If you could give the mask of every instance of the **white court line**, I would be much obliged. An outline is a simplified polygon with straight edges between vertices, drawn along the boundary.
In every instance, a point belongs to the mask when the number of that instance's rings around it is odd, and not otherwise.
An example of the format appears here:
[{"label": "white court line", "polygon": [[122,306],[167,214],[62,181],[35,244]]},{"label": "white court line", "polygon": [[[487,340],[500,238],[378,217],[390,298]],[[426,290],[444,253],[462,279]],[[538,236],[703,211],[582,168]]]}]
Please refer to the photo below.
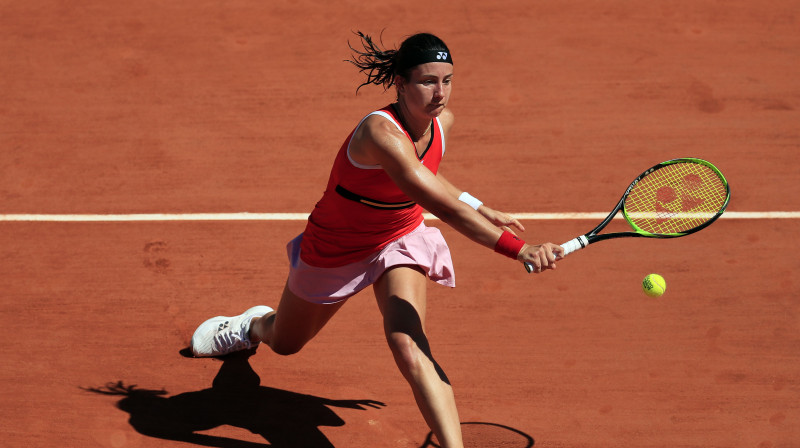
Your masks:
[{"label": "white court line", "polygon": [[[305,221],[308,217],[308,213],[196,213],[174,214],[9,214],[0,214],[0,222],[142,222],[165,221]],[[598,212],[590,213],[512,213],[515,218],[523,220],[603,220],[608,213]],[[775,211],[765,212],[725,212],[721,218],[730,219],[800,219],[800,212]],[[431,220],[438,219],[433,215],[426,213],[425,218]],[[621,218],[621,214],[616,216],[617,220]]]}]

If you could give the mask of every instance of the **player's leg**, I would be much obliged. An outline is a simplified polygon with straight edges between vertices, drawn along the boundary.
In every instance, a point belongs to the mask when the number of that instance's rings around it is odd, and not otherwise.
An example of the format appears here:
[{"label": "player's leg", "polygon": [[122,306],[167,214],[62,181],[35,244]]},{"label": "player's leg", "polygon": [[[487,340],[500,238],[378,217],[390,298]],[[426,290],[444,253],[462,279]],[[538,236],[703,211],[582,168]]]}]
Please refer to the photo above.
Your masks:
[{"label": "player's leg", "polygon": [[194,356],[222,356],[232,352],[248,349],[262,341],[268,344],[274,352],[284,355],[294,354],[316,335],[342,305],[344,301],[327,305],[311,303],[297,296],[285,286],[277,312],[266,306],[260,305],[249,309],[242,314],[230,317],[220,316],[209,319],[200,325],[193,335],[191,345]]},{"label": "player's leg", "polygon": [[345,301],[332,304],[318,304],[307,301],[297,296],[286,286],[283,292],[277,311],[252,320],[250,328],[250,339],[253,343],[264,342],[276,353],[283,355],[290,355],[296,353],[321,330],[330,319],[341,307]]},{"label": "player's leg", "polygon": [[423,416],[442,446],[449,448],[462,446],[461,428],[452,388],[443,371],[433,358],[425,330],[426,297],[427,277],[415,267],[402,266],[387,270],[373,286],[379,307],[384,319],[384,331],[395,360],[401,372],[410,384],[416,401]]}]

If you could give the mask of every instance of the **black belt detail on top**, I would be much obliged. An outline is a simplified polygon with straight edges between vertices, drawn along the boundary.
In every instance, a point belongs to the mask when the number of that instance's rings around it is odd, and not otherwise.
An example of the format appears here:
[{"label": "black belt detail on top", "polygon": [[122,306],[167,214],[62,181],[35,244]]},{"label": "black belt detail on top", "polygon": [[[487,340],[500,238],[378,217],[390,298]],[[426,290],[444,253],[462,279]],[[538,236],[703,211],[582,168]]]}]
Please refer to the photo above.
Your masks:
[{"label": "black belt detail on top", "polygon": [[378,209],[390,210],[403,209],[412,207],[417,204],[413,201],[410,201],[395,203],[386,202],[367,198],[352,192],[337,184],[335,191],[341,196],[349,200],[355,201],[370,207]]}]

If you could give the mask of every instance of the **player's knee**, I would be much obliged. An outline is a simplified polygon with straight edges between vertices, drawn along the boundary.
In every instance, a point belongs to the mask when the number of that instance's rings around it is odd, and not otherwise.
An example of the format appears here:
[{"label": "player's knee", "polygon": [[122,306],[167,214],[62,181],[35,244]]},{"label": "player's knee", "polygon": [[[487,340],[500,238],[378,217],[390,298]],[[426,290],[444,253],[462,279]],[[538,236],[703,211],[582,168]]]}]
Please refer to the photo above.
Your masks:
[{"label": "player's knee", "polygon": [[302,349],[305,344],[291,343],[283,343],[276,341],[269,344],[269,346],[273,352],[279,355],[284,356],[289,356],[298,353]]},{"label": "player's knee", "polygon": [[424,358],[424,354],[415,340],[410,335],[403,333],[391,333],[387,338],[390,348],[400,369],[407,373],[414,373],[420,369]]}]

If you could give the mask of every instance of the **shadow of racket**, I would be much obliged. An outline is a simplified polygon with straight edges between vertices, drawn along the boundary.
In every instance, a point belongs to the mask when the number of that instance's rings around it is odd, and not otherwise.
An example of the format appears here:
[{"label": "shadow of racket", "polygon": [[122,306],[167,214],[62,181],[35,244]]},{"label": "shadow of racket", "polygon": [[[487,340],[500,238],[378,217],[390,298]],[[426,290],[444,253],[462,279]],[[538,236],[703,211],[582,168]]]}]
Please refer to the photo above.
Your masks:
[{"label": "shadow of racket", "polygon": [[[533,438],[524,432],[508,426],[500,424],[484,422],[461,422],[464,445],[465,448],[479,447],[484,448],[488,447],[497,448],[529,448],[533,447],[535,442]],[[424,443],[418,448],[441,448],[432,432],[428,434]]]}]

